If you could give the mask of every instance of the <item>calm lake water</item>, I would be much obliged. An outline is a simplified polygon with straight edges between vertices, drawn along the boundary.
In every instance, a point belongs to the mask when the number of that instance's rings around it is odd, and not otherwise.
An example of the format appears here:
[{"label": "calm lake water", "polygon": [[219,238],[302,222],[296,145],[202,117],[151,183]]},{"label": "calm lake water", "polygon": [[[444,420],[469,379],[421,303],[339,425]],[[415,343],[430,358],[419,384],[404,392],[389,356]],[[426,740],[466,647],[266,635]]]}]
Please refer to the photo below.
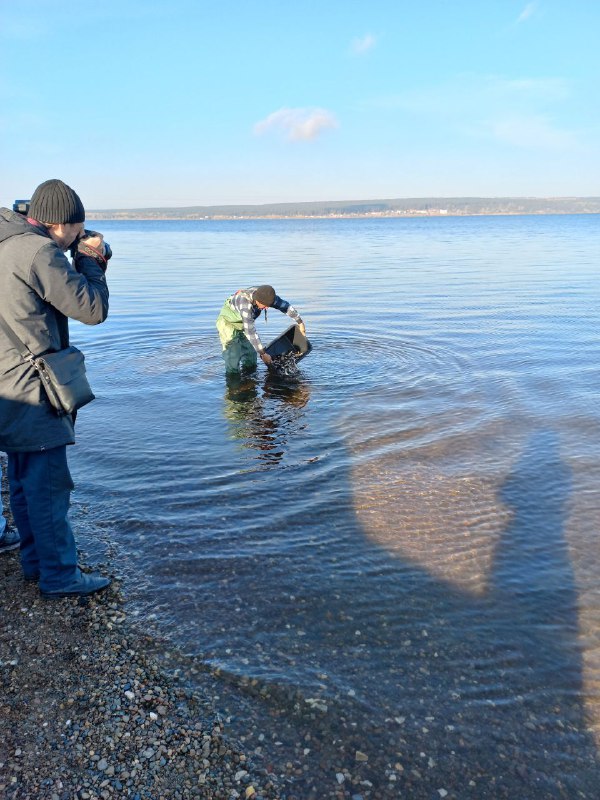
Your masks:
[{"label": "calm lake water", "polygon": [[[72,324],[72,340],[84,349],[97,400],[78,418],[78,444],[70,454],[76,490],[72,514],[84,550],[107,560],[124,577],[131,608],[175,647],[194,669],[205,669],[257,696],[271,715],[285,712],[348,758],[325,767],[317,797],[345,791],[348,797],[460,797],[597,797],[600,773],[595,756],[600,738],[600,409],[599,402],[600,217],[591,216],[509,217],[291,221],[97,222],[116,253],[110,265],[111,315],[96,329]],[[214,321],[226,296],[238,288],[269,282],[302,313],[313,348],[294,383],[277,382],[260,363],[256,375],[226,386]],[[265,343],[288,327],[289,319],[273,310],[257,327]],[[295,785],[311,792],[311,755]],[[346,767],[355,785],[335,778]],[[356,749],[370,759],[356,762]]]}]

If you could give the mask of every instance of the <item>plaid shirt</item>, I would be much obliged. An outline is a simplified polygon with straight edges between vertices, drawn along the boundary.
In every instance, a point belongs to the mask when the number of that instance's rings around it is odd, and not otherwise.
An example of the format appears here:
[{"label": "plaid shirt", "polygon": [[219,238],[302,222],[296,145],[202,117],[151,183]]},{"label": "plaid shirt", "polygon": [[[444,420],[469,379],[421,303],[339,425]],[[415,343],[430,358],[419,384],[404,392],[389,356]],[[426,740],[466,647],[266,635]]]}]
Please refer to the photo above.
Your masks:
[{"label": "plaid shirt", "polygon": [[[255,321],[260,315],[262,310],[253,304],[251,297],[256,288],[255,286],[247,289],[242,289],[235,293],[229,300],[230,305],[241,317],[245,334],[256,351],[261,354],[265,351],[255,327]],[[274,308],[286,314],[298,324],[302,324],[302,320],[296,309],[288,302],[276,295],[274,300],[270,307]]]}]

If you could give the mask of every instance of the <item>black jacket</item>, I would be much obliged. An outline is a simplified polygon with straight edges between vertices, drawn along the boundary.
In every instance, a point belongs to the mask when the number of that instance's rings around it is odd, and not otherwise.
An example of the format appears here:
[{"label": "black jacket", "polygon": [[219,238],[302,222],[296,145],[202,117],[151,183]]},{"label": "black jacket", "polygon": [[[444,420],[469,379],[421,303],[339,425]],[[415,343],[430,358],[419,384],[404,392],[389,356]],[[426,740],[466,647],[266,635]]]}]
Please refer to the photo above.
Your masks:
[{"label": "black jacket", "polygon": [[[106,319],[108,312],[108,288],[103,270],[93,258],[78,255],[73,265],[45,229],[30,224],[22,215],[0,208],[0,316],[22,342],[37,356],[62,349],[69,344],[68,317],[89,324],[98,324]],[[73,422],[69,416],[57,417],[48,402],[35,369],[23,359],[6,333],[0,326],[0,450],[7,452],[31,452],[74,443]]]}]

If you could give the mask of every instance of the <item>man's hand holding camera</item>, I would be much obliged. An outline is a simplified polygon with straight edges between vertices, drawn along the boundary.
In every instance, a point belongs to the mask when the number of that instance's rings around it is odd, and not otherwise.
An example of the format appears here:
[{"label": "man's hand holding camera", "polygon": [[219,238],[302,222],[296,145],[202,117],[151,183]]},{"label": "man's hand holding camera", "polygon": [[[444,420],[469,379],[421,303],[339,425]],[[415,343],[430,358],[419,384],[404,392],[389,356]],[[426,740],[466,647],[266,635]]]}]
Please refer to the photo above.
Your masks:
[{"label": "man's hand holding camera", "polygon": [[72,249],[72,254],[75,259],[79,254],[91,257],[96,260],[103,270],[106,270],[108,261],[112,255],[111,249],[101,233],[89,230],[84,230],[82,234],[75,242]]}]

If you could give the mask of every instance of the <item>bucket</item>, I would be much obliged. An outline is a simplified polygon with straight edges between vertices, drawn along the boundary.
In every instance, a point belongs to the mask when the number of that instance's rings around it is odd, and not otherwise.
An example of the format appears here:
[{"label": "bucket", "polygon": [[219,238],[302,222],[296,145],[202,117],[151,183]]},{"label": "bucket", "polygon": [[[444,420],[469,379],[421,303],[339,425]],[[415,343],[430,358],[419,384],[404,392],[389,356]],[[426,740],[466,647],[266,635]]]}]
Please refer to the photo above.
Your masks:
[{"label": "bucket", "polygon": [[308,340],[301,332],[295,323],[279,336],[272,341],[264,350],[272,357],[279,356],[289,353],[293,353],[296,360],[299,360],[311,351],[312,346]]}]

